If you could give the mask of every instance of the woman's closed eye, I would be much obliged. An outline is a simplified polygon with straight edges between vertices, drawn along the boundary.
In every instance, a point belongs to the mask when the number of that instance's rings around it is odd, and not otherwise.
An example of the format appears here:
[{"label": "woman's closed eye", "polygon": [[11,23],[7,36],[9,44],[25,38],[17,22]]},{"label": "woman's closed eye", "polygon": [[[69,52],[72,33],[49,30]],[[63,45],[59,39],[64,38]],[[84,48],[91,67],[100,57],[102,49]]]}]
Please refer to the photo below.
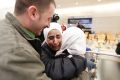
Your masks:
[{"label": "woman's closed eye", "polygon": [[48,39],[53,40],[54,38],[54,36],[49,36]]}]

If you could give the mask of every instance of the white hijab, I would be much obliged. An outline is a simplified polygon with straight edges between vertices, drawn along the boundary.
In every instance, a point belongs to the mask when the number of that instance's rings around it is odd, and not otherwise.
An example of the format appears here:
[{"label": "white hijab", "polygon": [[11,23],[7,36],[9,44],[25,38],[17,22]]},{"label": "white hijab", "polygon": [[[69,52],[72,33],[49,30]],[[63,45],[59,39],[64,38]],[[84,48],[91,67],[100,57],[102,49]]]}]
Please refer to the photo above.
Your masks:
[{"label": "white hijab", "polygon": [[62,50],[63,52],[66,48],[70,54],[73,54],[83,56],[84,53],[85,55],[86,49],[86,40],[84,32],[79,28],[75,27],[71,27],[69,28],[65,31],[63,33],[62,40],[62,44],[61,48],[57,53],[56,55],[58,55],[62,53]]},{"label": "white hijab", "polygon": [[49,28],[45,28],[43,32],[44,34],[45,42],[47,39],[48,34],[52,29],[56,29],[59,30],[62,35],[62,30],[61,25],[55,22],[51,22]]}]

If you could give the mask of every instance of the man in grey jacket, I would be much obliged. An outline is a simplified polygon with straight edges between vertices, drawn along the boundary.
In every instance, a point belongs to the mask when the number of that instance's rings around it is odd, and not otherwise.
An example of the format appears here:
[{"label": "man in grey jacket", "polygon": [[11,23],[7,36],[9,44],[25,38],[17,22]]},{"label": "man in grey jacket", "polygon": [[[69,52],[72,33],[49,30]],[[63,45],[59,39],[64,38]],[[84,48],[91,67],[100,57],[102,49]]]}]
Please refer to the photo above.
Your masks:
[{"label": "man in grey jacket", "polygon": [[1,21],[0,22],[0,80],[49,80],[49,79],[44,72],[44,66],[41,60],[40,59],[40,55],[39,57],[40,50],[37,50],[32,43],[38,41],[39,46],[41,46],[40,41],[37,37],[36,39],[35,36],[37,36],[41,34],[42,29],[46,28],[45,27],[45,26],[49,26],[50,21],[55,9],[55,4],[54,0],[16,0],[14,14],[12,15],[11,13],[7,13],[5,19]]}]

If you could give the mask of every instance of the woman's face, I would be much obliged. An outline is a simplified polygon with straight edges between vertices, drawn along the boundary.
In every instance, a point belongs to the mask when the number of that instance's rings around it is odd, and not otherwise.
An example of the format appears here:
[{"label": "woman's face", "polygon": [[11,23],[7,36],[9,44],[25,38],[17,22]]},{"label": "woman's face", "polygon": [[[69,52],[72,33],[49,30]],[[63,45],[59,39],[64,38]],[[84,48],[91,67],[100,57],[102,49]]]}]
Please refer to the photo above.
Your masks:
[{"label": "woman's face", "polygon": [[47,38],[47,43],[52,50],[57,51],[60,49],[62,41],[62,36],[59,30],[55,29],[54,29],[50,31],[49,32]]}]

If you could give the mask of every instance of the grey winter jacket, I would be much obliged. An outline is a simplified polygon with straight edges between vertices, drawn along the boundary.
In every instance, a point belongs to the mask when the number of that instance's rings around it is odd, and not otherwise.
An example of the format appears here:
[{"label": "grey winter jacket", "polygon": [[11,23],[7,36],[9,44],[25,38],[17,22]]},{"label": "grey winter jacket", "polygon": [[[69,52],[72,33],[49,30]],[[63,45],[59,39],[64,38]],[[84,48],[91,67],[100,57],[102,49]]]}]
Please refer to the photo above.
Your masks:
[{"label": "grey winter jacket", "polygon": [[38,53],[31,45],[28,41],[29,40],[32,38],[28,35],[22,30],[22,26],[12,14],[8,13],[7,12],[6,18],[4,20],[0,21],[0,80],[50,80],[46,75],[44,72],[44,68],[45,69],[43,64]]}]

